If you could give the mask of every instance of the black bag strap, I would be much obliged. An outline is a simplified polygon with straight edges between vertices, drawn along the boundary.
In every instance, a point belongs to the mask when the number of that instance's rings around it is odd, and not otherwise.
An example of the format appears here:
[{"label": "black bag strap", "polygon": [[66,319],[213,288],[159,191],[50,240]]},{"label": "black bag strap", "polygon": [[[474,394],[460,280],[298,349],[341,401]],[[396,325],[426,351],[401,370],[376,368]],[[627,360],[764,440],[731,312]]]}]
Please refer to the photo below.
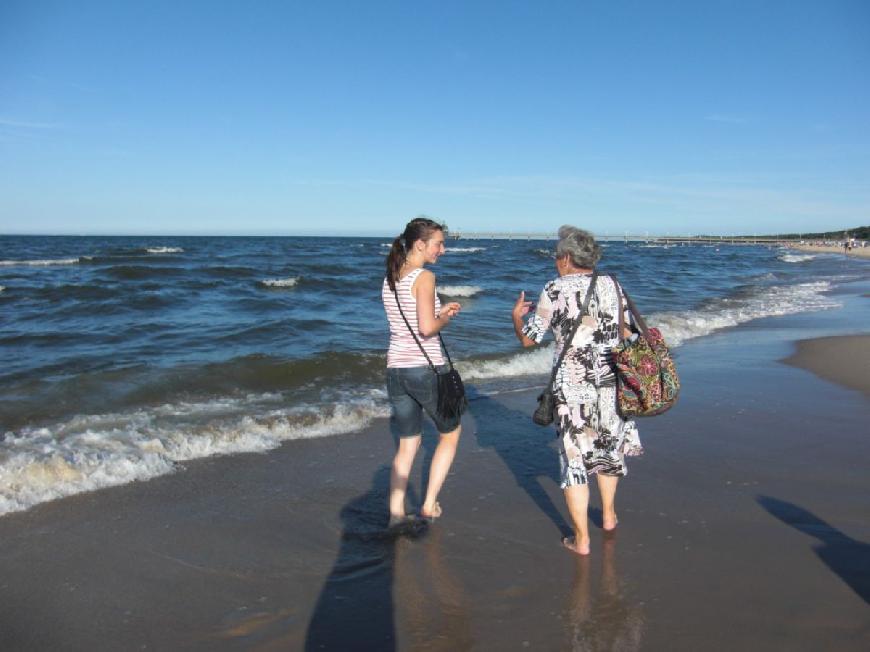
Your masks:
[{"label": "black bag strap", "polygon": [[[410,324],[402,309],[396,288],[393,286],[393,293],[395,297],[397,306],[404,321],[407,327],[418,346],[425,357],[429,365],[433,372],[438,373],[435,367]],[[446,346],[439,331],[438,336],[440,345],[447,358],[450,370],[453,370],[453,364]]]},{"label": "black bag strap", "polygon": [[593,271],[589,286],[579,313],[575,323],[566,339],[557,361],[553,368],[553,371],[547,388],[544,393],[551,392],[555,379],[570,345],[586,313],[596,282],[598,275],[598,271]]},{"label": "black bag strap", "polygon": [[[628,308],[644,337],[648,337],[648,328],[646,323],[642,316],[636,307],[630,296],[621,285],[613,274],[608,274],[617,284],[617,291],[622,290],[622,293],[625,297]],[[620,327],[619,338],[622,339],[623,321],[623,317],[621,305],[620,304],[619,313]]]}]

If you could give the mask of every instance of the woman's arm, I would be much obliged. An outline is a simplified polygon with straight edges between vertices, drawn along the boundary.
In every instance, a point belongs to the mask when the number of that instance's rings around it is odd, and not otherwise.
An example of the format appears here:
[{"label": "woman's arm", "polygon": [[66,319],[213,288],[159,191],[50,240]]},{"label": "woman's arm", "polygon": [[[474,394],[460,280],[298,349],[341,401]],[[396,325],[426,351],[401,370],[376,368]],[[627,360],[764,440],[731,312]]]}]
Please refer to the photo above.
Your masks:
[{"label": "woman's arm", "polygon": [[532,301],[526,301],[524,291],[521,291],[512,311],[512,315],[515,332],[517,338],[524,348],[534,346],[538,343],[528,337],[523,332],[524,323],[523,320],[524,316],[531,310]]},{"label": "woman's arm", "polygon": [[427,270],[423,270],[415,281],[412,288],[417,304],[417,316],[419,332],[422,337],[430,337],[440,332],[461,309],[460,304],[455,302],[448,303],[442,306],[439,317],[435,315],[435,277],[433,273]]}]

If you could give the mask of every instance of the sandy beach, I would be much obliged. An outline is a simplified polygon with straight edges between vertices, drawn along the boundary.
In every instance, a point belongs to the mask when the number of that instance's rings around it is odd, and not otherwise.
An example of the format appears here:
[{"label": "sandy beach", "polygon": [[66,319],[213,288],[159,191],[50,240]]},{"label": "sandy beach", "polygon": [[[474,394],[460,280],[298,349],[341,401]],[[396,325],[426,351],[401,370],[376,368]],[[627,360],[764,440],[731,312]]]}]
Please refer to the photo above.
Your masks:
[{"label": "sandy beach", "polygon": [[[619,530],[606,536],[594,511],[592,555],[584,559],[562,550],[558,540],[568,529],[551,432],[529,421],[536,391],[474,396],[458,457],[441,499],[446,515],[434,525],[391,537],[384,533],[388,462],[394,447],[383,419],[359,434],[291,442],[272,452],[195,460],[173,475],[64,499],[0,518],[0,647],[4,650],[303,650],[662,650],[805,649],[866,650],[870,641],[870,523],[867,519],[868,459],[866,379],[842,373],[846,365],[825,362],[838,348],[867,351],[868,338],[801,342],[789,365],[777,363],[796,347],[778,337],[759,341],[750,328],[729,331],[680,348],[677,357],[684,388],[677,408],[639,425],[647,453],[632,463],[618,495]],[[411,485],[420,492],[420,460]]]},{"label": "sandy beach", "polygon": [[804,368],[823,378],[863,392],[866,396],[870,397],[870,338],[866,335],[856,335],[819,338],[797,342],[797,351],[783,361],[789,364]]},{"label": "sandy beach", "polygon": [[823,253],[844,254],[850,256],[861,258],[870,258],[870,247],[856,247],[844,252],[843,246],[806,244],[789,244],[788,247],[795,250],[811,253]]}]

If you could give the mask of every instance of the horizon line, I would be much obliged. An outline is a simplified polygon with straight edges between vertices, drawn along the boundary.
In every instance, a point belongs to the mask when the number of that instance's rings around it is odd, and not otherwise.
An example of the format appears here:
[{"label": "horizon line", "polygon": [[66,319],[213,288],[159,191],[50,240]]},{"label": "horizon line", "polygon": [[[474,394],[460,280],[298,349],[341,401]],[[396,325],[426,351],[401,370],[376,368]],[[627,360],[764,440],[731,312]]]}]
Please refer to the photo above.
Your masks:
[{"label": "horizon line", "polygon": [[[231,237],[248,238],[276,237],[280,238],[291,237],[316,238],[334,237],[345,238],[385,238],[392,239],[396,235],[383,233],[347,233],[325,232],[321,233],[289,232],[186,232],[47,232],[0,232],[0,237],[128,237],[183,238]],[[592,233],[596,238],[607,239],[631,239],[684,238],[688,239],[699,238],[745,239],[750,238],[774,238],[788,236],[803,237],[803,233],[757,233],[753,234],[721,233],[629,233]],[[557,239],[556,231],[550,233],[511,231],[448,231],[449,234],[455,234],[458,238],[477,239]],[[839,232],[848,233],[865,227],[859,226],[845,229],[837,229],[816,233],[831,234]],[[808,232],[807,237],[813,234]]]}]

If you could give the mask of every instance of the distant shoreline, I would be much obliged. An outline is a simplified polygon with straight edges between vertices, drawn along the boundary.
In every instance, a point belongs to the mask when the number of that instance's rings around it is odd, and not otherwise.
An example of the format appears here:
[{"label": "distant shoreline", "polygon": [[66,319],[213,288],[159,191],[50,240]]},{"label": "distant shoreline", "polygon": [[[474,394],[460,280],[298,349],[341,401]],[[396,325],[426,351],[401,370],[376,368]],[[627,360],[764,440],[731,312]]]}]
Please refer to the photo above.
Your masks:
[{"label": "distant shoreline", "polygon": [[[821,253],[844,254],[844,249],[842,246],[828,245],[822,245],[802,244],[797,243],[787,245],[789,248],[810,253]],[[862,247],[858,246],[851,249],[845,252],[845,255],[862,258],[870,258],[870,247]]]}]

